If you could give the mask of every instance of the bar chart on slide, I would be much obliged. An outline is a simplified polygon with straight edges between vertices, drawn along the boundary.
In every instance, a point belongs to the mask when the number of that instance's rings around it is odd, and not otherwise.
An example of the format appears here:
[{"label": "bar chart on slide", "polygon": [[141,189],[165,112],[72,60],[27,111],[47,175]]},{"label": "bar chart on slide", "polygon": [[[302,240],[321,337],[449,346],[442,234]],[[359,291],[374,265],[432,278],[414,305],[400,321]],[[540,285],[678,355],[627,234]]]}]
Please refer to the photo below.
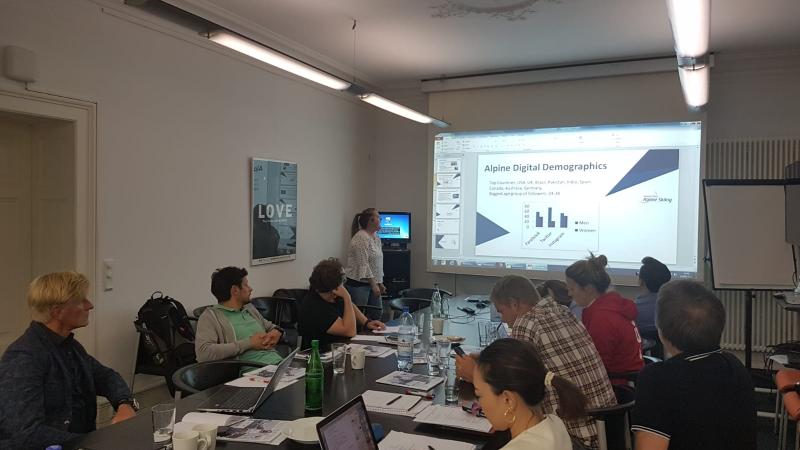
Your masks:
[{"label": "bar chart on slide", "polygon": [[598,244],[598,207],[584,202],[567,202],[561,201],[558,207],[543,203],[522,203],[522,240],[521,245],[523,249],[575,250],[584,251],[596,251]]}]

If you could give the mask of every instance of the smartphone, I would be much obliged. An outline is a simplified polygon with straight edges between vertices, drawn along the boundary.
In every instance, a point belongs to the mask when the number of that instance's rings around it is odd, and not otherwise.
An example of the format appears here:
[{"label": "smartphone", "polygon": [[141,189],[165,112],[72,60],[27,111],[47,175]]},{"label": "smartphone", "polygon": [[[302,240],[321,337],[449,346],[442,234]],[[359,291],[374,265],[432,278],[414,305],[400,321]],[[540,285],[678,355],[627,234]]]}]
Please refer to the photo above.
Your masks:
[{"label": "smartphone", "polygon": [[462,349],[460,344],[452,344],[451,346],[454,352],[460,356],[462,357],[466,356],[466,354],[463,349]]}]

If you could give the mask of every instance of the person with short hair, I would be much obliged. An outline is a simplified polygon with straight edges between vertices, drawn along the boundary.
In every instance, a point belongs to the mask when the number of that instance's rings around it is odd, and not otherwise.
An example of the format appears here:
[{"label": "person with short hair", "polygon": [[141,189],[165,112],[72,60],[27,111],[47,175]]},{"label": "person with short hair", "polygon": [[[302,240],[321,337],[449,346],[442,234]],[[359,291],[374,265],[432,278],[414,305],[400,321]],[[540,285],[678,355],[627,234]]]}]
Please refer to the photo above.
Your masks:
[{"label": "person with short hair", "polygon": [[656,318],[656,304],[657,294],[662,285],[670,281],[671,277],[671,273],[667,266],[656,259],[648,256],[642,259],[642,265],[638,273],[639,285],[645,292],[637,296],[634,300],[638,313],[636,321],[640,332],[644,335],[654,334],[656,328],[655,324]]},{"label": "person with short hair", "polygon": [[699,283],[687,280],[675,280],[663,285],[659,291],[657,305],[657,329],[669,359],[646,366],[637,378],[635,405],[632,412],[632,429],[635,433],[636,450],[677,450],[690,449],[719,450],[751,450],[756,448],[756,413],[753,382],[748,371],[735,356],[720,349],[720,342],[725,323],[725,311],[721,302],[713,293]]},{"label": "person with short hair", "polygon": [[541,297],[549,296],[561,305],[569,309],[576,317],[580,321],[581,319],[583,308],[574,301],[570,296],[565,282],[558,280],[545,280],[537,289]]},{"label": "person with short hair", "polygon": [[[609,374],[620,374],[639,371],[644,365],[641,344],[641,340],[635,320],[637,316],[636,306],[632,301],[609,289],[611,282],[610,277],[606,271],[607,260],[604,255],[595,256],[591,253],[588,259],[578,261],[569,266],[565,271],[566,281],[570,296],[580,305],[584,307],[581,320],[592,339]],[[613,378],[612,384],[624,384],[628,381],[623,378]]]},{"label": "person with short hair", "polygon": [[250,361],[260,365],[279,364],[283,357],[274,350],[284,331],[264,318],[251,303],[252,290],[247,279],[248,271],[242,268],[230,266],[215,271],[212,275],[211,284],[211,291],[219,303],[205,309],[198,319],[195,341],[196,356],[199,362],[220,360],[230,358],[237,358],[244,361]]},{"label": "person with short hair", "polygon": [[31,282],[27,295],[27,301],[33,320],[24,334],[9,346],[0,360],[0,448],[41,450],[50,445],[66,443],[96,429],[96,395],[107,398],[116,412],[112,424],[135,416],[138,405],[126,383],[116,371],[103,365],[90,355],[75,338],[73,331],[88,325],[93,303],[88,299],[89,281],[84,275],[76,272],[58,272],[39,276]]},{"label": "person with short hair", "polygon": [[351,226],[351,238],[348,249],[345,272],[347,277],[345,286],[350,294],[354,304],[361,307],[366,306],[371,306],[365,313],[370,319],[380,319],[382,315],[382,295],[386,293],[386,289],[383,283],[383,253],[381,241],[377,234],[380,229],[380,215],[375,208],[367,208],[354,216]]},{"label": "person with short hair", "polygon": [[530,343],[514,339],[500,339],[487,346],[480,354],[472,376],[476,396],[483,412],[496,431],[510,430],[511,439],[501,450],[525,450],[529,449],[552,450],[573,450],[572,441],[564,423],[560,417],[552,412],[544,414],[542,406],[547,391],[553,389],[559,398],[559,413],[563,418],[579,419],[586,416],[586,398],[574,384],[548,370],[545,366],[535,347]]},{"label": "person with short hair", "polygon": [[[539,353],[545,367],[556,375],[573,383],[585,394],[590,409],[616,405],[616,398],[599,355],[586,330],[570,312],[548,297],[541,299],[535,287],[527,278],[515,275],[510,275],[500,279],[491,290],[490,299],[505,323],[511,325],[511,337],[532,344]],[[591,418],[568,419],[564,421],[570,434],[585,447],[598,449],[599,443],[595,420]],[[458,375],[471,382],[478,355],[474,354],[463,357],[456,357]],[[542,403],[543,412],[547,414],[557,414],[561,407],[560,398],[554,390],[547,388]]]},{"label": "person with short hair", "polygon": [[358,325],[370,330],[376,330],[385,329],[385,325],[378,320],[370,320],[357,308],[353,304],[350,294],[344,287],[345,275],[341,264],[336,258],[329,258],[320,262],[315,266],[309,279],[310,287],[308,294],[303,298],[299,318],[298,331],[303,339],[302,348],[310,348],[312,340],[318,340],[322,351],[328,351],[331,343],[351,338],[356,335]]}]

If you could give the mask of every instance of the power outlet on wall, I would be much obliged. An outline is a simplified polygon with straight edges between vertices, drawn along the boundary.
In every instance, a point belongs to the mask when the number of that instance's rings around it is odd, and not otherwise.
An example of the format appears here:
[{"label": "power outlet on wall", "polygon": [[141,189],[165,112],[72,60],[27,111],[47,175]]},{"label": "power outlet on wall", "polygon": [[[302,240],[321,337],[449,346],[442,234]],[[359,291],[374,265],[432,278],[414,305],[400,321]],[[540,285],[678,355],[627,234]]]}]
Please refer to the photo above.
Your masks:
[{"label": "power outlet on wall", "polygon": [[103,287],[104,291],[112,291],[114,287],[113,281],[113,273],[114,259],[103,259]]}]

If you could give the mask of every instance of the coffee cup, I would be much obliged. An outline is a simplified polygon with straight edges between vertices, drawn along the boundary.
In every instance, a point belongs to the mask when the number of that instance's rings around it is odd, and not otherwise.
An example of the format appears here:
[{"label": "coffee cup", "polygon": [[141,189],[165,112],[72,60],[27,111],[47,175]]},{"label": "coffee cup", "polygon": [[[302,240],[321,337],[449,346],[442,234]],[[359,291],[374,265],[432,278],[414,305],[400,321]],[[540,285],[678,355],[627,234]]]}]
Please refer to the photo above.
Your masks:
[{"label": "coffee cup", "polygon": [[216,439],[218,431],[218,426],[213,424],[198,424],[191,429],[198,432],[201,438],[205,438],[208,444],[207,446],[207,450],[216,450]]},{"label": "coffee cup", "polygon": [[208,440],[203,437],[201,437],[198,431],[191,430],[189,431],[183,431],[174,433],[172,438],[173,446],[173,450],[208,450]]},{"label": "coffee cup", "polygon": [[351,357],[351,368],[355,370],[360,370],[364,369],[366,356],[365,349],[356,347],[351,349],[350,353]]}]

